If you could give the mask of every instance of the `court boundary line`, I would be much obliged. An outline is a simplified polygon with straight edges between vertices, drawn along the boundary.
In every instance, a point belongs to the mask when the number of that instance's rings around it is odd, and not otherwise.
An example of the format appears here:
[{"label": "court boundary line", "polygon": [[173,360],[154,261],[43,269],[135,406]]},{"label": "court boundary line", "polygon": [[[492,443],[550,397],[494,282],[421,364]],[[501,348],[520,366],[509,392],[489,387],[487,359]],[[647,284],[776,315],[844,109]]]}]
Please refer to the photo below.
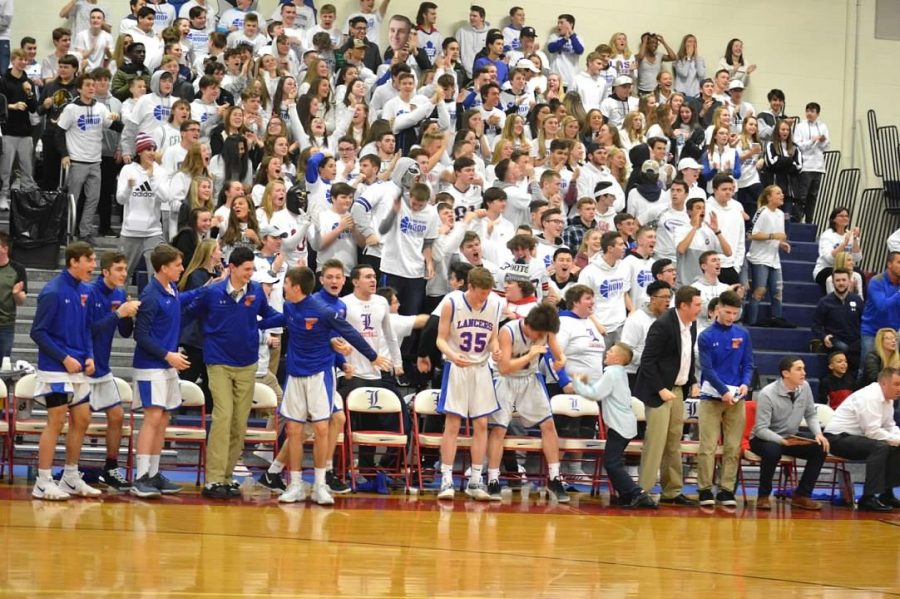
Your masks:
[{"label": "court boundary line", "polygon": [[[641,570],[667,571],[678,573],[697,573],[731,578],[804,585],[818,588],[866,592],[881,592],[885,596],[900,597],[900,592],[860,587],[804,581],[786,578],[746,574],[739,574],[692,568],[625,563],[599,559],[588,559],[566,556],[548,556],[523,553],[447,548],[409,544],[376,542],[371,541],[324,540],[305,537],[288,537],[273,535],[198,532],[170,530],[151,531],[156,534],[203,536],[209,537],[242,538],[261,540],[300,541],[312,544],[332,544],[336,545],[433,551],[457,554],[471,554],[489,557],[505,557],[535,559],[546,559],[564,563],[568,562],[589,565],[603,565],[635,568]],[[77,527],[69,530],[61,526],[41,527],[21,525],[0,524],[0,528],[31,530],[41,529],[46,530],[90,531],[95,532],[121,533],[126,532],[134,534],[140,532],[133,528]],[[891,523],[880,520],[876,522]]]}]

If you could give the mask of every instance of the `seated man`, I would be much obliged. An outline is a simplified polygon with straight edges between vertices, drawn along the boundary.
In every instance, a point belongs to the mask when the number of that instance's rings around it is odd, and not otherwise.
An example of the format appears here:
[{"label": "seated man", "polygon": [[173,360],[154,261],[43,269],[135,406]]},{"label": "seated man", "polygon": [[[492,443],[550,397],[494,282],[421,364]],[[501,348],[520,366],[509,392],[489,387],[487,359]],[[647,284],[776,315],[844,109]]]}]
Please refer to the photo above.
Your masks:
[{"label": "seated man", "polygon": [[[804,362],[796,356],[786,356],[779,364],[781,379],[771,383],[762,389],[757,399],[756,420],[750,436],[750,447],[761,459],[757,510],[771,510],[770,495],[773,475],[781,457],[787,455],[804,459],[806,464],[797,489],[792,495],[791,505],[802,509],[819,510],[822,505],[809,499],[829,449],[829,444],[821,431],[811,390],[806,378]],[[806,440],[796,437],[803,417],[815,438]]]},{"label": "seated man", "polygon": [[900,501],[894,495],[892,489],[900,484],[900,427],[895,423],[893,402],[900,398],[900,369],[888,367],[880,372],[878,380],[850,395],[839,407],[826,429],[826,436],[831,446],[830,450],[833,455],[852,460],[866,460],[866,477],[863,493],[857,507],[863,511],[890,512],[895,508],[900,508]]},{"label": "seated man", "polygon": [[847,357],[850,371],[855,373],[859,369],[860,359],[861,335],[860,331],[864,302],[860,296],[850,290],[851,273],[844,269],[836,269],[832,274],[834,288],[833,292],[819,299],[816,309],[812,329],[814,334],[828,350],[842,351]]}]

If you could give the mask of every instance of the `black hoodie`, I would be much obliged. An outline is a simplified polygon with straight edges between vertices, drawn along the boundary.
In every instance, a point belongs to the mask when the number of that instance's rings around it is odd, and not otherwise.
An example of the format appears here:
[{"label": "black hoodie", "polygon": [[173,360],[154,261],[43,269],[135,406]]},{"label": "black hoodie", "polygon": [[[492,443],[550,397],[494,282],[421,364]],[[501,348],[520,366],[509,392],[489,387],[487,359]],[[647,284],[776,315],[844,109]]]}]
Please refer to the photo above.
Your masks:
[{"label": "black hoodie", "polygon": [[6,96],[8,105],[14,104],[18,102],[25,102],[28,110],[8,110],[7,120],[2,126],[3,135],[18,137],[30,137],[32,133],[32,127],[29,113],[37,110],[36,90],[32,87],[28,96],[23,88],[24,83],[31,83],[24,71],[20,77],[14,77],[11,67],[0,79],[0,93]]}]

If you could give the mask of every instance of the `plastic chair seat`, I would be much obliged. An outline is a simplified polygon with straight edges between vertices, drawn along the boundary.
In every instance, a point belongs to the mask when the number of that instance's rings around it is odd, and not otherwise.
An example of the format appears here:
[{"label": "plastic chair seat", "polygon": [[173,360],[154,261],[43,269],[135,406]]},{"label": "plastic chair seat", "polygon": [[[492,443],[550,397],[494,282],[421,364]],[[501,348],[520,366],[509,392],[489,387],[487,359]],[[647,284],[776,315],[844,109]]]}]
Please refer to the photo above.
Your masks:
[{"label": "plastic chair seat", "polygon": [[171,426],[166,428],[165,435],[167,439],[180,440],[186,440],[205,441],[207,434],[205,429],[190,427]]},{"label": "plastic chair seat", "polygon": [[505,437],[503,445],[504,449],[513,450],[542,450],[542,439],[535,437]]},{"label": "plastic chair seat", "polygon": [[598,439],[559,438],[559,446],[560,450],[579,451],[601,451],[605,449],[606,440]]},{"label": "plastic chair seat", "polygon": [[247,441],[262,442],[268,442],[273,443],[277,438],[277,431],[273,430],[257,428],[251,428],[246,430],[245,439]]},{"label": "plastic chair seat", "polygon": [[378,444],[405,444],[407,441],[407,435],[385,432],[353,432],[351,439],[353,443],[373,445]]}]

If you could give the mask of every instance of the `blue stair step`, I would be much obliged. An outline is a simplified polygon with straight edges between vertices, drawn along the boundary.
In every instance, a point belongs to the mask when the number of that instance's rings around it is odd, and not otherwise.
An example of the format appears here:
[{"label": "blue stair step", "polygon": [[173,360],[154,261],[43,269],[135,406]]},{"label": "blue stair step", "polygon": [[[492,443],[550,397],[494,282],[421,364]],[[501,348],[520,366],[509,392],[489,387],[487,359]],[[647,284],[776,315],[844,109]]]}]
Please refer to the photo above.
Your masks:
[{"label": "blue stair step", "polygon": [[791,223],[787,225],[788,237],[790,241],[813,242],[816,240],[817,232],[817,226],[812,224],[805,224]]},{"label": "blue stair step", "polygon": [[805,352],[797,352],[769,351],[763,350],[761,351],[754,351],[754,359],[757,372],[762,375],[780,376],[779,367],[779,362],[788,354],[795,354],[803,360],[805,366],[807,377],[819,379],[828,373],[826,356],[823,354],[816,354]]},{"label": "blue stair step", "polygon": [[762,350],[780,351],[784,353],[803,352],[808,352],[809,342],[814,336],[808,328],[786,329],[767,328],[750,326],[748,329],[750,333],[754,351]]},{"label": "blue stair step", "polygon": [[[789,303],[784,303],[782,317],[792,323],[799,327],[808,329],[812,326],[814,314],[814,307],[809,305]],[[768,302],[760,304],[759,313],[760,320],[768,319],[771,315],[770,304]]]},{"label": "blue stair step", "polygon": [[782,266],[782,275],[786,285],[796,281],[805,282],[814,281],[812,273],[814,261],[797,261],[792,258],[789,260],[782,258],[781,264]]},{"label": "blue stair step", "polygon": [[808,261],[815,263],[818,257],[818,244],[815,242],[799,242],[790,240],[791,252],[787,253],[781,250],[780,255],[782,260],[803,261]]},{"label": "blue stair step", "polygon": [[783,289],[783,301],[790,303],[801,304],[806,304],[815,307],[820,299],[823,295],[821,288],[814,282],[792,281],[785,281]]}]

